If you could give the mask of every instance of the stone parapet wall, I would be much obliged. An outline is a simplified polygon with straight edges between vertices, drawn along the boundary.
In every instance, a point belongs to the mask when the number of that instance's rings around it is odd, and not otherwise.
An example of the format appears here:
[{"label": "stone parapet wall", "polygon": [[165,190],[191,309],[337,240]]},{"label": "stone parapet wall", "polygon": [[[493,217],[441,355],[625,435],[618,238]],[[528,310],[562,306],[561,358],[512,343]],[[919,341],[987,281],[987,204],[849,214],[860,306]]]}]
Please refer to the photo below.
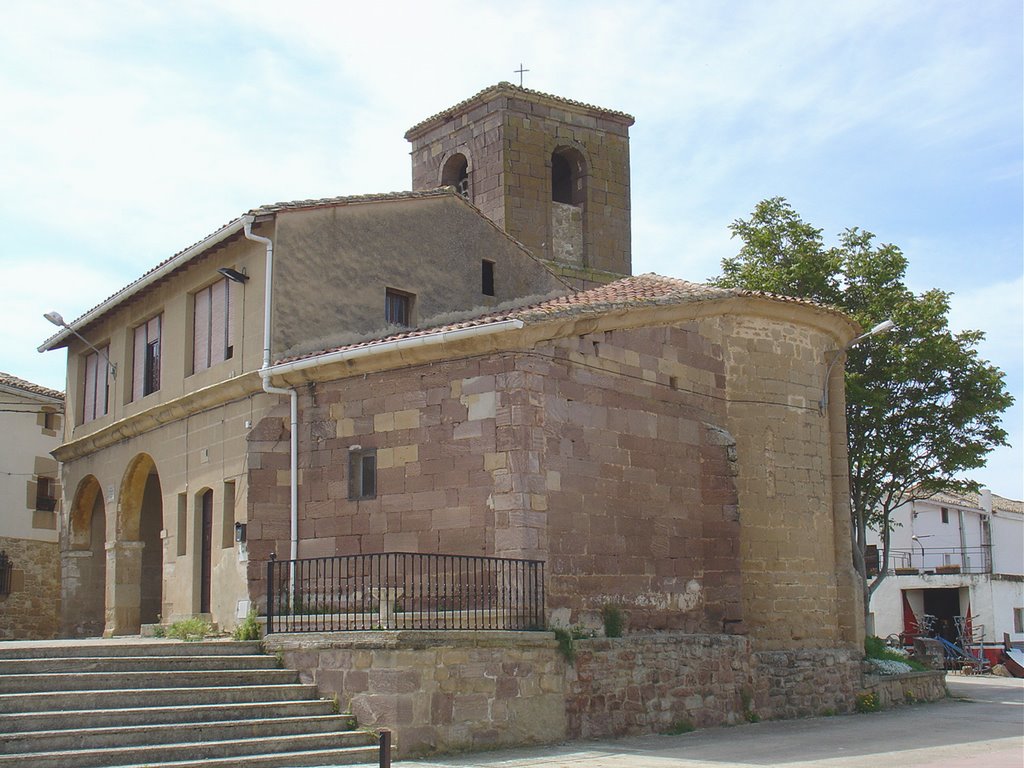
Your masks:
[{"label": "stone parapet wall", "polygon": [[[361,727],[392,729],[401,756],[504,746],[550,743],[570,738],[600,738],[667,732],[682,728],[728,725],[761,719],[784,719],[854,711],[857,694],[863,691],[859,653],[847,649],[752,652],[749,638],[723,634],[691,634],[669,631],[632,634],[622,638],[575,640],[575,660],[569,664],[551,633],[445,631],[272,634],[265,639],[268,652],[281,654],[284,666],[299,670],[302,682],[317,684],[323,697],[336,696],[341,710],[353,712]],[[923,678],[908,690],[922,700],[933,700],[932,683]],[[888,705],[906,699],[904,689],[891,694],[886,687],[878,694]]]},{"label": "stone parapet wall", "polygon": [[58,633],[58,618],[60,614],[59,551],[57,542],[46,542],[0,537],[0,550],[5,551],[13,565],[10,595],[0,596],[0,640],[46,639],[56,637]]},{"label": "stone parapet wall", "polygon": [[890,676],[884,676],[865,674],[863,678],[863,688],[861,694],[874,693],[880,710],[909,704],[942,700],[947,696],[944,670],[931,670],[923,672],[916,672]]},{"label": "stone parapet wall", "polygon": [[564,662],[551,633],[447,632],[354,632],[350,633],[271,635],[265,640],[269,653],[280,652],[285,666],[299,670],[303,682],[318,684],[321,696],[337,696],[340,709],[352,711],[361,727],[390,728],[394,732],[396,749],[404,757],[415,754],[554,742],[565,738]]},{"label": "stone parapet wall", "polygon": [[753,654],[754,673],[753,678],[755,711],[761,719],[789,719],[851,712],[854,708],[855,696],[861,685],[861,666],[862,652],[839,648],[757,652]]},{"label": "stone parapet wall", "polygon": [[684,724],[701,727],[739,723],[743,721],[751,676],[749,644],[746,638],[724,635],[692,635],[666,632],[620,638],[577,641],[578,649],[575,664],[567,669],[566,705],[569,735],[574,738],[607,738],[630,734],[667,732]]}]

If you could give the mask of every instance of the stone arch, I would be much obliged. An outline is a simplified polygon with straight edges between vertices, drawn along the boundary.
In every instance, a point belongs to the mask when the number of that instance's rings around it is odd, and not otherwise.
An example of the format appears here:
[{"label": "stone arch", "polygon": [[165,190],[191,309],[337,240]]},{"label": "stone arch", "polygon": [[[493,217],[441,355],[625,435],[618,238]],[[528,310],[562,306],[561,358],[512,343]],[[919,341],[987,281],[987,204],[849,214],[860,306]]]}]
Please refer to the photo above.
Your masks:
[{"label": "stone arch", "polygon": [[567,204],[583,208],[587,197],[587,189],[588,165],[584,153],[579,149],[573,146],[563,144],[555,147],[551,156],[551,194],[553,202]]},{"label": "stone arch", "polygon": [[115,541],[108,548],[108,570],[113,578],[108,580],[107,623],[105,634],[138,633],[141,624],[159,622],[162,607],[163,547],[161,532],[164,527],[162,492],[159,475],[154,460],[147,454],[139,454],[130,462],[122,480],[116,514]]},{"label": "stone arch", "polygon": [[470,171],[470,164],[467,156],[461,152],[455,152],[442,164],[440,182],[442,186],[453,186],[466,200],[471,200]]},{"label": "stone arch", "polygon": [[574,146],[560,143],[553,149],[550,159],[550,190],[551,194],[550,213],[550,258],[557,262],[574,266],[587,266],[588,241],[586,204],[588,196],[587,182],[589,166],[584,151]]},{"label": "stone arch", "polygon": [[105,505],[101,485],[95,476],[87,475],[78,485],[69,511],[66,547],[62,555],[62,572],[63,631],[65,635],[77,637],[100,635],[104,628],[104,618],[107,568],[105,547],[106,531]]}]

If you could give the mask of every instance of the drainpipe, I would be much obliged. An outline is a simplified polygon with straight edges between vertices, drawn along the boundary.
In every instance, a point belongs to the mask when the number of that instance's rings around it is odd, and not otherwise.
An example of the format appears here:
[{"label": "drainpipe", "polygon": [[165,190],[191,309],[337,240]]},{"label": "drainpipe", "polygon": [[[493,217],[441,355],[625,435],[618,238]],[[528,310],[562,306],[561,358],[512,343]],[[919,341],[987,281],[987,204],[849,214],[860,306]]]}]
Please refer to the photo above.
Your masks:
[{"label": "drainpipe", "polygon": [[298,555],[297,538],[298,520],[298,395],[295,389],[272,386],[270,382],[271,334],[271,322],[273,275],[273,244],[271,239],[253,234],[251,229],[255,217],[251,215],[242,216],[245,237],[249,240],[266,244],[266,261],[263,359],[260,371],[264,391],[271,394],[288,395],[290,399],[290,559],[294,561]]}]

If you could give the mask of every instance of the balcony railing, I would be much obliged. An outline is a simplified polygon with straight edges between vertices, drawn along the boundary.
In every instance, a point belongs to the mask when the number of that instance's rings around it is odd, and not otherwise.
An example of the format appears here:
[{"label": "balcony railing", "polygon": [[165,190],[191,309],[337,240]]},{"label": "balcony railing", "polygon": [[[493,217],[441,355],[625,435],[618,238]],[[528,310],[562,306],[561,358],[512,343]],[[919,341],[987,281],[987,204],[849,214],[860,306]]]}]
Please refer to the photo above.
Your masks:
[{"label": "balcony railing", "polygon": [[941,574],[945,573],[986,574],[992,572],[991,545],[964,548],[958,547],[916,547],[910,550],[890,550],[888,563],[890,571],[912,571]]},{"label": "balcony railing", "polygon": [[544,562],[472,556],[401,553],[370,554],[277,561],[272,555],[267,565],[267,633],[375,630],[540,630],[544,628]]}]

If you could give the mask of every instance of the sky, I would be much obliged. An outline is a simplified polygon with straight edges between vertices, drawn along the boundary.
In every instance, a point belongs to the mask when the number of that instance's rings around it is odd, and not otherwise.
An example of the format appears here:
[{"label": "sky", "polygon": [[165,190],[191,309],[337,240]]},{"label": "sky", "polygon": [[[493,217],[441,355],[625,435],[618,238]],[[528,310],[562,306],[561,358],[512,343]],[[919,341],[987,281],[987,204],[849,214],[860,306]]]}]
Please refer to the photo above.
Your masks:
[{"label": "sky", "polygon": [[241,0],[154,2],[33,2],[6,4],[0,38],[0,371],[64,390],[65,353],[35,351],[55,330],[41,315],[54,308],[71,321],[157,264],[252,208],[279,201],[410,189],[407,128],[501,80],[517,82],[522,64],[525,87],[630,113],[634,273],[653,272],[700,282],[720,274],[721,260],[738,252],[728,226],[767,197],[782,196],[832,244],[845,228],[857,226],[902,249],[910,261],[908,284],[917,292],[936,287],[952,293],[951,326],[985,331],[979,354],[1002,369],[1017,403],[1003,418],[1012,447],[997,449],[972,477],[1002,496],[1024,499],[1024,186],[1023,11],[1019,0],[850,0],[623,2],[388,2],[366,3]]}]

